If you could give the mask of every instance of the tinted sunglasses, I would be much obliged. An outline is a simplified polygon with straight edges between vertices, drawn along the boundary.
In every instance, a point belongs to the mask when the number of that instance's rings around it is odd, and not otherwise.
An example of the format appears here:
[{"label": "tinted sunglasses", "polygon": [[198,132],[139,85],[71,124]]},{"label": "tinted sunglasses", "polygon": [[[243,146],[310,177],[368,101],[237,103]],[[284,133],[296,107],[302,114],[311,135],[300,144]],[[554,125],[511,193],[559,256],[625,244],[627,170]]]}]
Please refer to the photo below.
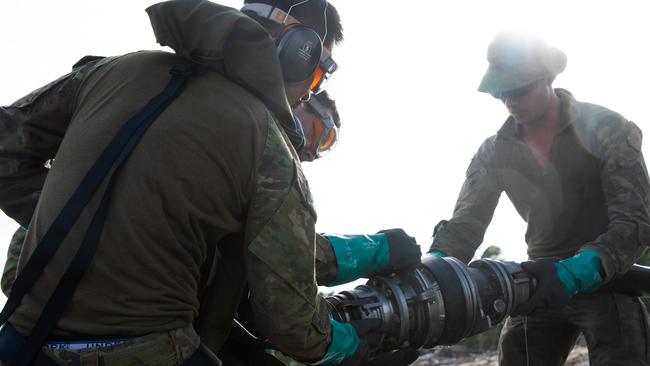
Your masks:
[{"label": "tinted sunglasses", "polygon": [[498,92],[490,93],[494,98],[502,100],[509,99],[515,99],[523,96],[527,94],[534,89],[536,85],[540,82],[540,79],[522,87],[514,89]]},{"label": "tinted sunglasses", "polygon": [[314,133],[315,139],[318,143],[316,151],[317,157],[321,157],[335,146],[338,140],[338,129],[335,123],[334,118],[325,106],[315,98],[311,98],[307,103],[308,107],[318,116],[318,123],[314,123]]},{"label": "tinted sunglasses", "polygon": [[332,58],[329,52],[323,51],[320,61],[318,66],[312,75],[312,81],[310,85],[310,89],[314,94],[318,94],[326,89],[329,80],[333,73],[337,70],[338,66],[336,62]]}]

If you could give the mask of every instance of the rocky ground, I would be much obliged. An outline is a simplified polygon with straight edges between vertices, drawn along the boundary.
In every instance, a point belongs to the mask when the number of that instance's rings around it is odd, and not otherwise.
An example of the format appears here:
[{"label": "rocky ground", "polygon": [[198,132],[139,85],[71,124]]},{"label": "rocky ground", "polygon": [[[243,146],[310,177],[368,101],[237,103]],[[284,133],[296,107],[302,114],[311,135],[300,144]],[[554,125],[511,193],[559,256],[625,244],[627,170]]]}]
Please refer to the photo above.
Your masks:
[{"label": "rocky ground", "polygon": [[[412,366],[437,366],[441,365],[450,366],[494,366],[498,365],[496,351],[491,351],[481,354],[450,354],[449,350],[442,349],[421,356]],[[587,349],[586,346],[578,344],[573,350],[569,356],[564,366],[589,366]]]}]

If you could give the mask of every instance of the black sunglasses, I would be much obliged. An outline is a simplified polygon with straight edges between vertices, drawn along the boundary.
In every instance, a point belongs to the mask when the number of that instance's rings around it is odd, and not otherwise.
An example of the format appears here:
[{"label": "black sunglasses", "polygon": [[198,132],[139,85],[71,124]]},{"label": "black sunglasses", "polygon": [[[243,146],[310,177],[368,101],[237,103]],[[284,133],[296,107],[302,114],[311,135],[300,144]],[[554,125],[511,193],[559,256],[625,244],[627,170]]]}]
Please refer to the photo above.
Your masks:
[{"label": "black sunglasses", "polygon": [[529,93],[539,83],[541,79],[540,79],[522,87],[514,89],[498,92],[490,93],[494,98],[502,100],[509,99],[515,99],[523,96]]}]

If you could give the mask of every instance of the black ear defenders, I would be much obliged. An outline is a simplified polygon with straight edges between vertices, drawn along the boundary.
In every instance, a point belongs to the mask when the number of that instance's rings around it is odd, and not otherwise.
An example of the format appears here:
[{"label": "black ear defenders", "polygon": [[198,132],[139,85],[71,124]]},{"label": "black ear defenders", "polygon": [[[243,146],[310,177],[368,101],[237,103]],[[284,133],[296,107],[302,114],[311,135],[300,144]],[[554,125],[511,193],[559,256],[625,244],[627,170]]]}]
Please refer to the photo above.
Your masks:
[{"label": "black ear defenders", "polygon": [[286,82],[300,82],[311,78],[319,64],[323,48],[322,42],[319,35],[312,29],[298,23],[294,23],[283,28],[276,41],[278,58],[282,69],[283,77]]},{"label": "black ear defenders", "polygon": [[[327,2],[323,0],[302,0],[297,2],[286,11],[265,3],[245,3],[241,10],[254,12],[259,16],[283,26],[276,38],[276,47],[284,81],[288,83],[294,83],[309,80],[313,83],[314,74],[319,66],[323,48],[322,40],[316,31],[302,24],[290,15],[291,8],[301,5],[309,1],[323,1],[325,13],[327,9]],[[298,118],[293,118],[294,126],[285,129],[296,151],[301,151],[305,144],[305,138],[302,124]]]},{"label": "black ear defenders", "polygon": [[[276,38],[277,53],[285,82],[299,82],[311,79],[319,64],[323,48],[322,40],[316,31],[302,24],[290,15],[291,7],[286,11],[265,3],[246,3],[241,11],[251,11],[282,26],[282,28]],[[322,0],[305,0],[298,1],[292,7],[301,5],[310,1],[324,1]],[[324,12],[327,8],[327,3],[324,2]]]}]

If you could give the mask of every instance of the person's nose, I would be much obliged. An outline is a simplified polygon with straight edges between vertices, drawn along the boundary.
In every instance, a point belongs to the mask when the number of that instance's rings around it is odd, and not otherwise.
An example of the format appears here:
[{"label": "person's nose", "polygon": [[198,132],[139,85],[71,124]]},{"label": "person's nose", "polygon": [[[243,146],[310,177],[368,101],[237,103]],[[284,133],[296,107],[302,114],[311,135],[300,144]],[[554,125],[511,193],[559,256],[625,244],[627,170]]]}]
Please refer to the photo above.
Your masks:
[{"label": "person's nose", "polygon": [[515,106],[516,106],[517,102],[518,99],[516,98],[509,97],[507,98],[503,98],[502,101],[506,107],[510,109],[511,108]]}]

